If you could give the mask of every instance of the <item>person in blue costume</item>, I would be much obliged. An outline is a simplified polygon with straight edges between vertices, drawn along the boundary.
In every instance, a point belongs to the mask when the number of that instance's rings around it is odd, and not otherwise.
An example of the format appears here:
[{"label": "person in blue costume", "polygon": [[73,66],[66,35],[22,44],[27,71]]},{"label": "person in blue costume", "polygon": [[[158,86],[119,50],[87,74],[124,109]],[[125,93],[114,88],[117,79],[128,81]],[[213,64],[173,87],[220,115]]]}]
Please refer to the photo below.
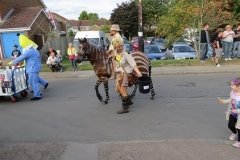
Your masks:
[{"label": "person in blue costume", "polygon": [[32,41],[25,36],[18,33],[17,36],[19,36],[19,41],[20,45],[23,49],[23,54],[14,60],[8,63],[10,65],[14,64],[13,65],[25,60],[26,64],[26,73],[28,74],[29,78],[29,82],[34,94],[34,97],[29,100],[40,100],[41,98],[41,91],[39,87],[38,83],[43,84],[45,84],[45,88],[47,88],[48,84],[43,79],[39,77],[39,73],[41,69],[40,55],[38,50],[36,49],[37,47],[37,45]]}]

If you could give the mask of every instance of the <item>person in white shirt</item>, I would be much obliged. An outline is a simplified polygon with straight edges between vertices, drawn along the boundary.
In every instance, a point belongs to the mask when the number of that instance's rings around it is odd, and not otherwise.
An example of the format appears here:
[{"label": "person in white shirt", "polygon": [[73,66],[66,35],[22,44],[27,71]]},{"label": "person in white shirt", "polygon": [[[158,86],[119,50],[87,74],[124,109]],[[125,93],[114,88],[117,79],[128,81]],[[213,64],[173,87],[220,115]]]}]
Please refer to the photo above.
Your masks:
[{"label": "person in white shirt", "polygon": [[58,71],[59,67],[58,68],[59,64],[59,59],[56,57],[54,52],[51,52],[49,57],[48,58],[47,63],[52,71],[53,72]]},{"label": "person in white shirt", "polygon": [[230,25],[228,25],[227,24],[226,29],[223,33],[223,37],[222,35],[223,40],[224,56],[224,60],[232,60],[231,54],[232,55],[233,42],[235,35],[235,34],[232,30]]}]

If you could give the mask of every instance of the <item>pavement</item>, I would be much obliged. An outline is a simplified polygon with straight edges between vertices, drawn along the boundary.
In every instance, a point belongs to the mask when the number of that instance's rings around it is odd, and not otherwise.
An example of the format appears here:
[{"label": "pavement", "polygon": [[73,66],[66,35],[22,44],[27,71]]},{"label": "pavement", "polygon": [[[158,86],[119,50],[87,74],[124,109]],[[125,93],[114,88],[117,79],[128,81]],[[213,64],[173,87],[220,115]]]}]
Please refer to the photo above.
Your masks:
[{"label": "pavement", "polygon": [[210,139],[166,139],[168,140],[150,141],[139,141],[117,142],[111,142],[92,144],[83,144],[74,142],[60,143],[38,143],[16,144],[4,146],[0,147],[0,159],[3,160],[228,160],[239,160],[240,154],[239,149],[231,146],[231,142],[229,141]]},{"label": "pavement", "polygon": [[[86,144],[87,143],[67,142],[43,142],[39,143],[35,142],[29,143],[0,144],[0,160],[204,160],[227,160],[225,159],[234,160],[239,160],[240,154],[239,149],[232,147],[232,142],[226,139],[227,140],[213,139],[166,139],[155,141],[122,141],[106,142]],[[190,74],[200,74],[223,73],[240,73],[240,67],[237,65],[230,65],[218,67],[212,66],[206,66],[201,66],[168,67],[162,67],[152,68],[152,75],[167,75]],[[88,71],[66,72],[68,71],[60,73],[44,72],[39,73],[41,77],[46,79],[67,78],[94,76],[94,71]]]},{"label": "pavement", "polygon": [[[221,73],[238,73],[240,72],[240,68],[239,65],[229,65],[218,67],[214,66],[204,66],[204,64],[203,62],[203,66],[182,66],[156,67],[152,68],[152,75],[170,75],[189,74],[202,74]],[[41,77],[46,79],[63,78],[71,78],[89,76],[93,76],[95,75],[93,71],[91,70],[87,71],[78,71],[74,72],[70,71],[60,72],[41,72],[40,75]]]}]

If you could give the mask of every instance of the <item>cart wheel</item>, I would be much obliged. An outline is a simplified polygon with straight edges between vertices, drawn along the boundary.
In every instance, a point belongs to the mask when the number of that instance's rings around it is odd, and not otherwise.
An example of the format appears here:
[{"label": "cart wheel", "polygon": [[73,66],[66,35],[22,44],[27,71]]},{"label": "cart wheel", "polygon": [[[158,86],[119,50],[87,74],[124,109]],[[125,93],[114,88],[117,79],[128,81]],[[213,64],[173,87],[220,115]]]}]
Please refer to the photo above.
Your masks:
[{"label": "cart wheel", "polygon": [[28,92],[27,91],[23,91],[20,93],[22,97],[26,97],[28,94]]},{"label": "cart wheel", "polygon": [[12,102],[17,102],[17,97],[16,96],[12,96],[11,99]]}]

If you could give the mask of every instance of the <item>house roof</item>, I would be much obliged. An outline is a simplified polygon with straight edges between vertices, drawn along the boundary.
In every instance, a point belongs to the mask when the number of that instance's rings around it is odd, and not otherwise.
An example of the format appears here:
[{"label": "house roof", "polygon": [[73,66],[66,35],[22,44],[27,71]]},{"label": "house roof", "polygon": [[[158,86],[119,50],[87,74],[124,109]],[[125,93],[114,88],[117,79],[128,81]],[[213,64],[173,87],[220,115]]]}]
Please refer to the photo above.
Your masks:
[{"label": "house roof", "polygon": [[80,21],[78,20],[70,20],[71,26],[80,26]]},{"label": "house roof", "polygon": [[39,0],[42,5],[42,6],[45,10],[47,7],[43,1],[41,0]]},{"label": "house roof", "polygon": [[42,10],[43,12],[42,7],[25,7],[27,8],[15,9],[14,10],[8,18],[1,24],[0,29],[18,28],[26,28],[31,27],[32,24],[40,13]]},{"label": "house roof", "polygon": [[52,12],[51,12],[54,19],[58,20],[59,21],[65,22],[66,21],[70,21],[68,19],[56,13]]}]

